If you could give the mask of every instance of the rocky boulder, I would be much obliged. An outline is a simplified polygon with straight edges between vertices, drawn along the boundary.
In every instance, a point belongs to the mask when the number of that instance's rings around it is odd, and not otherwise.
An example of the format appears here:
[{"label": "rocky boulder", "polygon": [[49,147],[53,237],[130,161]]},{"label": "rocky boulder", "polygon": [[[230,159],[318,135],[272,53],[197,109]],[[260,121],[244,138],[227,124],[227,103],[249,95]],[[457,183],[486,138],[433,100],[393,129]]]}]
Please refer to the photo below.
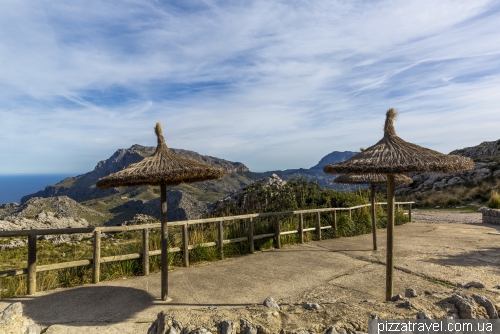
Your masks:
[{"label": "rocky boulder", "polygon": [[0,333],[19,334],[41,334],[41,327],[28,317],[23,316],[23,311],[21,303],[17,302],[10,305],[1,312],[0,313]]}]

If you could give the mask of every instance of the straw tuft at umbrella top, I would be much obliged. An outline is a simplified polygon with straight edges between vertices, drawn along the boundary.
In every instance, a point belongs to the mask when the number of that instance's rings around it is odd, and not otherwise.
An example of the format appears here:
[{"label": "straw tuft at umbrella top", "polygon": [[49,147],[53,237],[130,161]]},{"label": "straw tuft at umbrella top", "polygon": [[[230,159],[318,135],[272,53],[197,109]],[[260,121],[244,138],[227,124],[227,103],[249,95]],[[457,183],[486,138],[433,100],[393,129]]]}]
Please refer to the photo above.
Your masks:
[{"label": "straw tuft at umbrella top", "polygon": [[323,169],[325,173],[334,174],[368,174],[372,173],[381,174],[402,174],[422,172],[426,172],[449,173],[463,170],[470,169],[474,166],[474,162],[469,158],[456,155],[446,155],[405,141],[396,135],[396,133],[393,122],[397,117],[397,111],[392,107],[386,114],[386,119],[384,127],[384,136],[379,142],[347,160],[339,163],[326,165]]},{"label": "straw tuft at umbrella top", "polygon": [[[341,175],[334,179],[334,183],[345,184],[362,184],[385,185],[387,182],[387,176],[384,174],[352,174],[348,175]],[[414,181],[409,177],[404,175],[396,174],[395,177],[395,184],[410,184]]]},{"label": "straw tuft at umbrella top", "polygon": [[217,179],[225,176],[225,170],[187,158],[177,155],[169,150],[162,134],[162,125],[158,122],[155,128],[158,144],[154,154],[120,171],[100,179],[96,183],[97,187],[104,189],[123,186],[150,185],[177,185],[183,183],[189,183]]}]

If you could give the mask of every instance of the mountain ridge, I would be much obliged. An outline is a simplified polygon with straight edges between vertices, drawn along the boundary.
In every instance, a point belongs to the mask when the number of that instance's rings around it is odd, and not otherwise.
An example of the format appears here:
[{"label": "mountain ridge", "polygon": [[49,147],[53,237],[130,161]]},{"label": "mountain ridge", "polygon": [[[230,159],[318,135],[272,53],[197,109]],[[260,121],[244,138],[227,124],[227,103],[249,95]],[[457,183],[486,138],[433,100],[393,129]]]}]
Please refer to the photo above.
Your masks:
[{"label": "mountain ridge", "polygon": [[[53,185],[46,186],[45,189],[22,197],[21,204],[34,197],[42,197],[67,196],[77,201],[84,201],[108,196],[119,192],[114,188],[104,190],[98,189],[95,185],[98,179],[119,171],[131,165],[140,161],[146,157],[152,155],[155,151],[157,147],[149,147],[136,144],[127,149],[119,149],[109,158],[98,162],[93,171],[82,174],[75,177],[69,177]],[[196,152],[187,150],[172,148],[171,151],[179,155],[201,162],[222,168],[229,174],[241,172],[249,172],[248,168],[243,164],[239,162],[233,162],[223,159],[202,155]]]}]

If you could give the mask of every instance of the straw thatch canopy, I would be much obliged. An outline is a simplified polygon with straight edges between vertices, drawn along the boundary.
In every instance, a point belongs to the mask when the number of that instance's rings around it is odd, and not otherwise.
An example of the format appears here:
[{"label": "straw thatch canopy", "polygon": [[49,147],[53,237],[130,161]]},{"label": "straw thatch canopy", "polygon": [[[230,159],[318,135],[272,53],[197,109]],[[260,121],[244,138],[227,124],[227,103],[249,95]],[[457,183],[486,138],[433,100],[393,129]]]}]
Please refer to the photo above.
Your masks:
[{"label": "straw thatch canopy", "polygon": [[394,128],[393,122],[397,115],[397,111],[392,107],[386,114],[386,120],[384,128],[384,136],[379,142],[347,160],[340,163],[326,165],[323,169],[325,173],[334,174],[366,174],[370,173],[385,174],[402,174],[424,172],[449,173],[473,168],[474,163],[470,158],[454,155],[446,155],[433,150],[427,149],[415,144],[409,143],[398,137]]},{"label": "straw thatch canopy", "polygon": [[[334,179],[334,183],[345,184],[364,184],[383,185],[387,183],[387,176],[384,174],[352,174],[348,175],[341,175]],[[395,184],[410,184],[414,181],[409,177],[401,174],[395,174]]]},{"label": "straw thatch canopy", "polygon": [[99,188],[104,189],[112,187],[146,185],[161,185],[159,184],[172,185],[217,179],[225,176],[225,170],[187,158],[178,155],[170,151],[167,146],[163,137],[161,124],[158,122],[155,128],[158,144],[154,154],[120,171],[105,177],[98,180],[96,184]]}]

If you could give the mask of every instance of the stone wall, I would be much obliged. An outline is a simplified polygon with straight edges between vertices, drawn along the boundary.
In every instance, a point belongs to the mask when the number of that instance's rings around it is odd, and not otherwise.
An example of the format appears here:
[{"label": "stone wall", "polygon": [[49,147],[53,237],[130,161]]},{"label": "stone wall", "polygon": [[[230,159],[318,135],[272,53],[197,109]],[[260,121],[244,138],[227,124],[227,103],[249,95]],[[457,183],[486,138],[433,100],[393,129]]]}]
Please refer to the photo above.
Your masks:
[{"label": "stone wall", "polygon": [[482,212],[482,222],[485,223],[500,225],[500,210],[498,209],[483,209]]}]

